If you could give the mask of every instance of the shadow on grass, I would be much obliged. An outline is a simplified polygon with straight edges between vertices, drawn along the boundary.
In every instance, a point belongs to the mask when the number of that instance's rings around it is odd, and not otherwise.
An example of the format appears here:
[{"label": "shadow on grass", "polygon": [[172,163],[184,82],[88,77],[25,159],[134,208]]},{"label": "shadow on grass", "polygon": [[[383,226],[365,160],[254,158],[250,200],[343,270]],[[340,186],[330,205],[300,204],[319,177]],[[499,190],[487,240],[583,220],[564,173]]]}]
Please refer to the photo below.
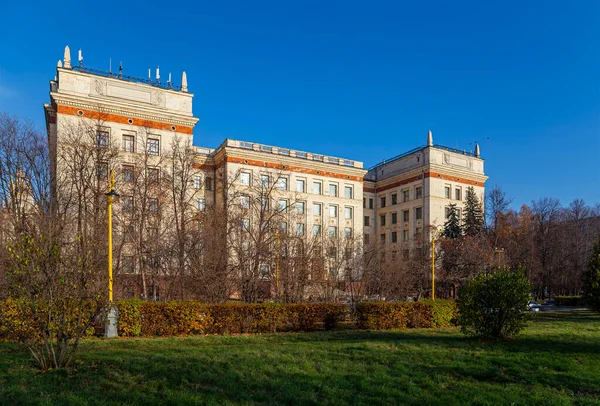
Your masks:
[{"label": "shadow on grass", "polygon": [[[124,403],[133,404],[305,404],[465,404],[548,403],[568,403],[575,396],[592,404],[600,399],[598,376],[600,361],[600,341],[598,336],[568,335],[564,332],[572,328],[600,327],[600,318],[584,314],[535,319],[531,334],[510,341],[488,342],[461,336],[456,329],[381,331],[342,331],[227,337],[220,336],[152,339],[89,340],[83,343],[80,361],[73,370],[40,374],[24,365],[31,365],[29,356],[10,343],[0,343],[0,404],[28,404],[53,403],[98,404]],[[544,330],[535,329],[537,322],[543,323]]]}]

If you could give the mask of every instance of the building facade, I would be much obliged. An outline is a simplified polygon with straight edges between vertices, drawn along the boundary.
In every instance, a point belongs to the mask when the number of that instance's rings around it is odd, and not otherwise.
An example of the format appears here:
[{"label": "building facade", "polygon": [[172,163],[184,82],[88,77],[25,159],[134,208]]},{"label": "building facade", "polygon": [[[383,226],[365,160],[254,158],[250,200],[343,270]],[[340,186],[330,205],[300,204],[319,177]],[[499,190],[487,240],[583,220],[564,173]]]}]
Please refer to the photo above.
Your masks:
[{"label": "building facade", "polygon": [[[187,175],[193,184],[187,200],[199,213],[210,207],[238,207],[243,228],[261,225],[248,215],[250,204],[268,188],[270,200],[264,204],[286,215],[278,217],[279,230],[272,232],[303,239],[320,237],[354,242],[352,246],[375,244],[389,251],[407,250],[430,238],[435,228],[443,225],[448,204],[455,203],[462,208],[468,186],[473,186],[478,197],[483,198],[486,178],[478,146],[473,153],[433,144],[431,133],[425,146],[382,162],[367,171],[359,161],[245,141],[227,139],[215,149],[193,146],[193,172]],[[150,186],[159,173],[174,173],[175,146],[180,142],[191,146],[194,126],[200,121],[192,112],[193,94],[188,91],[186,73],[182,74],[180,86],[160,81],[159,72],[155,79],[137,79],[118,73],[100,71],[73,64],[67,46],[63,59],[57,63],[55,80],[50,81],[50,102],[44,106],[55,181],[53,193],[57,199],[70,180],[61,178],[74,154],[69,146],[84,139],[98,151],[92,161],[102,189],[110,169],[117,173],[117,188],[121,194],[122,212],[142,200],[148,208],[160,205],[169,200]],[[133,274],[146,264],[135,256],[144,255],[124,243],[118,261]],[[134,231],[145,217],[138,216],[122,223]],[[166,234],[176,223],[176,215],[173,220],[161,220]],[[149,220],[142,233],[154,228]]]}]

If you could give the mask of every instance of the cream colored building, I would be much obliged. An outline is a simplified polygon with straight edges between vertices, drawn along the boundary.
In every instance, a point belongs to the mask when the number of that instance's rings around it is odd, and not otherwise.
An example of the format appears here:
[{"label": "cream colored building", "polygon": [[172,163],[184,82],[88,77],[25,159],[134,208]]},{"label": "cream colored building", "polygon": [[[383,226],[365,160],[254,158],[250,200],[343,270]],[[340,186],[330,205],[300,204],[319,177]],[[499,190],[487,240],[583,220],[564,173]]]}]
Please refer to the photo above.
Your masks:
[{"label": "cream colored building", "polygon": [[[385,161],[368,170],[363,169],[363,162],[251,142],[227,139],[216,149],[195,146],[194,201],[198,211],[215,204],[225,204],[225,185],[231,184],[240,195],[251,192],[263,184],[276,184],[274,195],[277,205],[287,204],[290,210],[295,211],[294,230],[286,230],[299,236],[323,235],[364,240],[366,244],[381,244],[391,250],[409,249],[421,238],[429,239],[431,227],[444,225],[446,208],[451,202],[463,207],[467,186],[473,186],[478,196],[483,197],[486,178],[478,147],[471,153],[433,144],[430,133],[427,145]],[[193,129],[199,120],[192,112],[193,94],[188,91],[186,73],[181,76],[181,87],[156,79],[137,79],[118,73],[98,71],[73,63],[67,46],[63,59],[57,63],[55,80],[50,81],[50,102],[44,106],[50,145],[55,157],[72,138],[73,130],[83,122],[93,130],[96,144],[114,149],[119,159],[109,161],[112,169],[116,169],[124,182],[129,167],[133,167],[141,152],[145,155],[151,164],[162,165],[174,138],[192,143]],[[52,170],[60,179],[61,163],[55,160]]]},{"label": "cream colored building", "polygon": [[487,177],[484,173],[484,162],[481,158],[478,144],[474,152],[469,152],[435,144],[430,131],[426,145],[384,161],[370,168],[364,179],[364,231],[365,241],[376,246],[383,246],[388,250],[398,253],[407,251],[418,246],[419,242],[430,241],[433,233],[439,232],[446,221],[449,204],[457,205],[460,216],[464,207],[468,187],[473,187],[476,196],[483,202],[484,198],[484,187]]}]

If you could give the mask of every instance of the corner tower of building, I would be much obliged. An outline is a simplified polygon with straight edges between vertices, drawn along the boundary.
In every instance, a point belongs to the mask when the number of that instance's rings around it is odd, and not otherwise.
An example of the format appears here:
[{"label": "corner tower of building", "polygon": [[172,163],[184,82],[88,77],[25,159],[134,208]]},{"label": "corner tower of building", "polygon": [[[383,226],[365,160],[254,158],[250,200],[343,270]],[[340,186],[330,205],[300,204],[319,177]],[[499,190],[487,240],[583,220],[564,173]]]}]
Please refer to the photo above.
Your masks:
[{"label": "corner tower of building", "polygon": [[[50,81],[50,102],[44,106],[47,129],[51,151],[54,155],[62,137],[78,122],[85,122],[101,130],[108,138],[109,143],[119,145],[124,141],[124,137],[135,136],[142,133],[150,135],[157,141],[151,148],[158,148],[158,153],[169,146],[172,139],[176,136],[182,139],[192,139],[193,129],[199,119],[193,116],[192,108],[193,94],[188,92],[186,72],[183,72],[181,85],[175,85],[170,81],[161,81],[158,69],[155,78],[142,79],[123,74],[123,69],[119,66],[119,72],[103,71],[83,66],[83,59],[80,52],[78,64],[72,63],[70,49],[66,46],[63,59],[57,62],[55,79]],[[133,145],[138,144],[134,138]]]}]

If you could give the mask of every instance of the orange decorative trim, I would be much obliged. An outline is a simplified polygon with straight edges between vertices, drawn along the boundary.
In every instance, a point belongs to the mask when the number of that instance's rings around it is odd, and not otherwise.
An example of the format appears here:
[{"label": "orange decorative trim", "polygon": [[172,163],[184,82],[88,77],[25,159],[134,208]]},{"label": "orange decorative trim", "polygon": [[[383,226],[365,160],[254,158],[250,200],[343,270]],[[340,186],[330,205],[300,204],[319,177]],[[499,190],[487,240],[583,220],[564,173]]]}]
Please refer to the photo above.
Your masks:
[{"label": "orange decorative trim", "polygon": [[[425,172],[424,177],[428,178],[432,177],[468,185],[475,186],[479,186],[483,187],[486,181],[476,181],[469,179],[462,178],[455,176],[451,176],[434,172]],[[422,175],[418,175],[405,179],[403,179],[382,187],[373,189],[374,188],[363,188],[363,191],[371,193],[375,193],[385,191],[400,186],[411,183],[418,180],[422,180]]]},{"label": "orange decorative trim", "polygon": [[213,164],[198,164],[197,163],[193,164],[193,166],[195,169],[199,169],[203,170],[208,169],[214,170],[215,169],[215,165]]},{"label": "orange decorative trim", "polygon": [[359,176],[347,175],[335,172],[322,170],[318,170],[302,167],[290,165],[257,160],[226,156],[225,159],[227,163],[235,163],[273,169],[295,172],[310,175],[321,176],[359,182],[363,183],[363,178]]},{"label": "orange decorative trim", "polygon": [[[188,134],[192,134],[193,127],[185,126],[162,122],[123,116],[115,114],[99,112],[97,111],[62,105],[57,105],[57,113],[62,114],[74,115],[101,121],[144,127],[161,130],[172,131],[173,125],[176,129],[174,131],[179,133]],[[77,114],[81,111],[84,114]],[[133,120],[130,124],[129,120]]]}]

